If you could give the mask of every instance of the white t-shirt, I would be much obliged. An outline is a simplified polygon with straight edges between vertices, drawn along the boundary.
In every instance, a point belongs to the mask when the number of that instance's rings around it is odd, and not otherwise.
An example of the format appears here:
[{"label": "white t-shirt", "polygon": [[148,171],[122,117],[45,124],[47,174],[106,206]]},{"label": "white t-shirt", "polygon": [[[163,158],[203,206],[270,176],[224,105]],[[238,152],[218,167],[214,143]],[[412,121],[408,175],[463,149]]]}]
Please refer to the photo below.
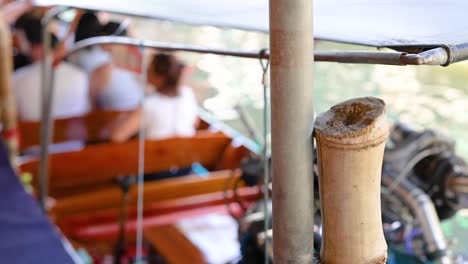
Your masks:
[{"label": "white t-shirt", "polygon": [[231,216],[217,213],[213,213],[205,215],[191,218],[183,219],[177,222],[177,226],[182,233],[195,245],[198,247],[203,254],[207,262],[212,264],[231,263],[241,257],[240,247],[241,248],[238,238],[239,225]]},{"label": "white t-shirt", "polygon": [[[88,76],[78,68],[66,62],[63,62],[55,68],[54,89],[55,87],[52,108],[52,118],[67,118],[82,115],[89,111],[89,89]],[[37,62],[31,65],[23,67],[15,72],[13,78],[13,85],[20,119],[31,121],[40,121],[42,105],[42,88],[41,63]]]},{"label": "white t-shirt", "polygon": [[73,64],[79,67],[89,74],[101,66],[106,64],[110,64],[112,62],[112,58],[111,54],[105,51],[99,46],[93,46],[92,48],[80,50],[73,54],[69,56],[68,61]]},{"label": "white t-shirt", "polygon": [[97,102],[100,108],[116,110],[127,110],[134,109],[138,107],[142,99],[144,90],[142,85],[137,75],[129,71],[115,67],[112,68],[111,79],[109,85],[98,95]]},{"label": "white t-shirt", "polygon": [[[139,81],[137,75],[129,71],[116,67],[112,67],[110,82],[108,86],[98,95],[97,101],[98,107],[111,110],[126,110],[135,109],[139,104],[143,96],[143,87]],[[112,55],[98,46],[95,46],[91,48],[78,51],[69,57],[69,61],[81,68],[89,74],[101,66],[112,63]]]},{"label": "white t-shirt", "polygon": [[192,136],[196,133],[194,125],[197,119],[197,105],[196,100],[191,88],[184,86],[180,88],[180,94],[175,97],[169,97],[156,93],[147,97],[144,102],[143,109],[143,120],[145,128],[146,137],[150,139],[158,139],[176,136]]}]

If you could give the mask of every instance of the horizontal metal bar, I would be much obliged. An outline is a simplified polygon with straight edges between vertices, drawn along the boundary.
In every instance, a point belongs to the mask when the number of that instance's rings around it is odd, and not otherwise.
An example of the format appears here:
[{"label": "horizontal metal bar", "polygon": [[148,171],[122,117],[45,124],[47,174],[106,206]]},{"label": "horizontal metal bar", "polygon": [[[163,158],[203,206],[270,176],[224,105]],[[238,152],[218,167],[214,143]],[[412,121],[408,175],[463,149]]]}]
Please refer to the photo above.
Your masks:
[{"label": "horizontal metal bar", "polygon": [[453,63],[463,61],[468,59],[468,43],[460,43],[462,44],[450,45],[443,45],[442,47],[431,49],[421,53],[412,55],[408,55],[408,57],[416,58],[420,61],[418,65],[436,65],[447,66]]},{"label": "horizontal metal bar", "polygon": [[451,53],[449,57],[450,61],[448,62],[453,63],[463,61],[468,59],[468,43],[461,43],[463,44],[452,45],[448,45],[447,48],[450,52]]},{"label": "horizontal metal bar", "polygon": [[[320,61],[346,63],[369,64],[401,65],[413,64],[411,60],[406,59],[406,53],[400,52],[378,52],[356,51],[315,51],[315,61]],[[416,61],[416,59],[413,60]]]},{"label": "horizontal metal bar", "polygon": [[[437,48],[418,54],[408,54],[404,52],[390,52],[356,51],[315,51],[314,55],[315,61],[326,62],[369,64],[400,65],[446,65],[448,56],[445,48]],[[148,48],[153,48],[165,51],[181,51],[210,54],[257,59],[262,58],[269,59],[269,52],[261,53],[258,51],[244,51],[228,49],[211,48],[185,44],[177,44],[152,41],[135,39],[124,37],[106,36],[104,37],[96,37],[83,40],[76,43],[70,50],[67,55],[69,55],[87,47],[104,44],[112,44],[138,46]]]},{"label": "horizontal metal bar", "polygon": [[448,62],[449,64],[449,56],[447,50],[443,48],[435,48],[430,50],[422,52],[418,54],[412,54],[408,55],[408,57],[418,62],[416,65],[432,65],[436,66],[447,65]]},{"label": "horizontal metal bar", "polygon": [[[240,57],[245,58],[253,58],[257,59],[260,58],[260,51],[244,51],[224,49],[211,48],[192,45],[184,44],[159,42],[146,40],[142,40],[125,37],[109,36],[104,37],[95,37],[86,39],[75,43],[75,44],[69,51],[68,55],[73,53],[84,48],[96,45],[107,44],[115,44],[133,46],[149,48],[153,48],[164,51],[182,51],[200,53],[221,55],[228,56]],[[268,54],[266,54],[263,58],[268,58]]]}]

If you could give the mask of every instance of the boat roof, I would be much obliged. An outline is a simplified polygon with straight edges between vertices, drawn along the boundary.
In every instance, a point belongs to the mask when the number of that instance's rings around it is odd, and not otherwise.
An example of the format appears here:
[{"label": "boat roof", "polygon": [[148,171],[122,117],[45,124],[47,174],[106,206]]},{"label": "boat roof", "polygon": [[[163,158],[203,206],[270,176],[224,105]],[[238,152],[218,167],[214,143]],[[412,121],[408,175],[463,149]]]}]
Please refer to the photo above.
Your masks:
[{"label": "boat roof", "polygon": [[[380,47],[442,47],[448,45],[456,45],[468,42],[468,21],[465,14],[468,9],[468,1],[463,0],[314,0],[314,36],[318,39]],[[268,32],[269,19],[268,0],[196,0],[119,0],[33,0],[34,4],[41,6],[53,5],[105,11],[169,21],[178,22],[194,25],[206,25],[264,32]]]},{"label": "boat roof", "polygon": [[32,196],[28,194],[11,167],[6,149],[3,143],[0,141],[0,192],[2,195],[0,202],[0,233],[2,237],[0,244],[0,263],[15,263],[20,264],[39,263],[62,264],[75,263],[73,249],[62,240],[57,230],[50,222],[40,208],[38,203]]}]

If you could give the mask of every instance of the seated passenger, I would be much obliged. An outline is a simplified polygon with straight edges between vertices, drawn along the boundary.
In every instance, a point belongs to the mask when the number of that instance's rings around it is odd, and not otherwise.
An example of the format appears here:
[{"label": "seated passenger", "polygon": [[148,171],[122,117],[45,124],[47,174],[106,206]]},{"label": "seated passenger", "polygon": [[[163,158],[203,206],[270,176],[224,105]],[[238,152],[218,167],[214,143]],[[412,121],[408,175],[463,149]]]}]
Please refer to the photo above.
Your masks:
[{"label": "seated passenger", "polygon": [[14,71],[22,67],[32,64],[28,42],[24,32],[24,29],[30,19],[34,19],[32,12],[28,12],[21,15],[14,23],[11,28],[12,32],[13,52],[12,50],[13,56],[13,61]]},{"label": "seated passenger", "polygon": [[113,141],[120,142],[125,141],[138,132],[140,126],[140,122],[143,122],[146,137],[150,139],[159,139],[177,136],[193,136],[196,132],[195,128],[197,120],[197,105],[195,97],[190,87],[180,85],[181,77],[184,69],[184,65],[172,55],[162,54],[156,54],[153,58],[148,68],[147,74],[149,83],[154,86],[155,90],[154,94],[147,96],[143,103],[143,109],[138,109],[112,131],[111,138]]},{"label": "seated passenger", "polygon": [[[13,78],[13,86],[17,103],[19,118],[23,120],[32,121],[40,121],[42,105],[42,74],[41,63],[43,56],[41,40],[42,30],[41,24],[39,19],[30,19],[27,26],[24,27],[25,34],[30,44],[33,64],[21,68],[14,73]],[[89,101],[88,76],[78,68],[65,61],[55,67],[54,83],[55,91],[53,99],[52,114],[52,118],[66,118],[83,115],[89,111]],[[56,38],[52,35],[52,45],[54,46],[57,42]]]},{"label": "seated passenger", "polygon": [[[77,52],[69,57],[70,61],[84,70],[90,75],[91,85],[91,97],[95,107],[110,110],[124,110],[135,109],[141,101],[143,94],[143,89],[137,75],[129,71],[115,67],[112,63],[112,54],[99,46],[95,46]],[[77,41],[106,34],[108,30],[108,26],[102,26],[94,13],[90,12],[86,12],[81,17],[78,23],[75,35],[75,41]],[[118,31],[123,35],[126,31]]]}]

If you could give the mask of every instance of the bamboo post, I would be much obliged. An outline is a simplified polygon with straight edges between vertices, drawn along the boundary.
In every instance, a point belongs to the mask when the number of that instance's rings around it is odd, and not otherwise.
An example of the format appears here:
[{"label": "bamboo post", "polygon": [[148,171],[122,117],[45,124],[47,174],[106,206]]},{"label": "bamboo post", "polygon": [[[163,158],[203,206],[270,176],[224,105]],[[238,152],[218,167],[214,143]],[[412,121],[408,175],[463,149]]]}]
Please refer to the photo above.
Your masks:
[{"label": "bamboo post", "polygon": [[4,20],[2,15],[0,13],[0,56],[1,60],[0,67],[0,122],[2,126],[2,136],[8,148],[11,160],[17,155],[18,145],[17,123],[15,99],[12,90],[11,82],[12,66],[12,43],[10,31],[8,26]]},{"label": "bamboo post", "polygon": [[271,142],[272,162],[273,242],[274,263],[286,264],[313,263],[313,163],[311,137],[313,126],[313,61],[312,0],[270,0],[270,34],[271,90],[271,123],[272,137]]},{"label": "bamboo post", "polygon": [[334,106],[329,110],[319,115],[316,120],[315,129],[318,147],[319,179],[323,233],[321,252],[321,261],[326,264],[343,263],[365,264],[370,263],[385,263],[387,256],[387,247],[384,237],[381,218],[380,187],[381,181],[381,171],[385,144],[388,134],[388,125],[386,118],[385,103],[380,99],[369,97],[364,97],[346,101]]}]

